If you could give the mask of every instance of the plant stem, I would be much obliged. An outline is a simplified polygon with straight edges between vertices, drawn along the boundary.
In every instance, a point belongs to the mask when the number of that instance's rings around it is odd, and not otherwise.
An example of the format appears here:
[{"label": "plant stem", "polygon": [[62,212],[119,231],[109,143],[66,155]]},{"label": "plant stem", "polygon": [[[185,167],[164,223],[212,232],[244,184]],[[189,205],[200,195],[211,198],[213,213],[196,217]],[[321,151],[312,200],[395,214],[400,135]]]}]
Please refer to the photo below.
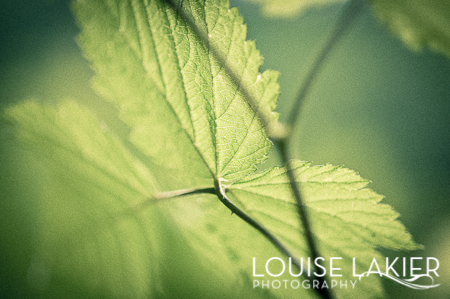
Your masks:
[{"label": "plant stem", "polygon": [[301,270],[300,262],[295,258],[293,256],[283,244],[268,230],[248,215],[233,203],[226,195],[225,189],[222,186],[218,180],[215,180],[215,186],[216,194],[219,199],[227,208],[231,210],[231,212],[235,214],[244,221],[257,230],[264,236],[282,253],[286,255],[291,258],[292,263]]},{"label": "plant stem", "polygon": [[215,194],[215,189],[213,188],[204,188],[200,189],[184,189],[172,191],[156,193],[155,200],[162,200],[164,199],[176,197],[189,195],[196,194]]},{"label": "plant stem", "polygon": [[349,30],[364,6],[366,0],[353,0],[348,3],[338,20],[324,45],[315,60],[299,90],[293,107],[288,118],[288,123],[292,129],[294,128],[305,104],[305,100],[310,90],[326,60],[330,55],[330,54],[342,38]]},{"label": "plant stem", "polygon": [[149,198],[143,202],[133,207],[131,207],[131,210],[136,211],[140,211],[146,207],[150,205],[155,204],[159,202],[174,198],[184,196],[196,194],[213,194],[215,195],[216,193],[214,188],[204,188],[200,189],[184,189],[157,193],[153,198]]},{"label": "plant stem", "polygon": [[[282,159],[286,164],[287,173],[289,178],[290,186],[297,204],[297,210],[299,217],[301,227],[303,227],[306,240],[310,253],[312,260],[315,261],[320,255],[317,249],[316,243],[312,232],[309,219],[307,213],[306,208],[303,202],[301,192],[297,183],[294,172],[291,166],[291,160],[288,155],[287,148],[287,143],[286,139],[281,139],[276,141],[276,145],[278,146]],[[321,298],[328,299],[333,298],[331,291],[327,288],[314,289],[320,294]],[[325,276],[321,277],[315,277],[319,281],[319,285],[323,285],[326,280]]]},{"label": "plant stem", "polygon": [[[292,133],[302,109],[306,98],[326,59],[351,26],[363,7],[365,0],[352,0],[345,8],[329,37],[313,64],[308,74],[299,91],[293,108],[288,118],[289,127],[291,128],[283,138],[275,139],[274,142],[279,149],[282,160],[286,165],[288,175],[292,192],[297,204],[297,209],[301,226],[304,228],[306,238],[311,256],[313,260],[320,256],[311,228],[310,223],[300,190],[295,178],[288,152],[288,143],[292,137]],[[322,298],[327,299],[333,297],[330,291],[326,288],[322,289],[317,289],[317,291]],[[326,279],[325,277],[317,277],[321,286]]]},{"label": "plant stem", "polygon": [[[239,84],[239,77],[227,64],[225,58],[221,56],[215,48],[210,45],[207,35],[199,30],[194,21],[176,4],[171,0],[164,0],[174,11],[180,14],[190,28],[203,42],[209,51],[227,72],[243,94],[274,142],[279,148],[283,160],[286,164],[287,171],[289,178],[291,188],[297,204],[297,209],[300,221],[300,225],[304,228],[306,238],[311,256],[314,260],[320,256],[315,243],[305,207],[303,203],[301,193],[296,181],[294,173],[291,167],[287,147],[293,131],[288,129],[286,134],[282,134],[277,136],[272,133],[277,132],[274,128],[270,127],[270,122],[265,115],[261,113],[258,103],[251,95],[248,91]],[[315,61],[300,89],[291,113],[288,118],[290,127],[294,127],[300,114],[306,97],[317,76],[327,57],[348,30],[363,6],[365,0],[352,0],[345,9],[330,36]],[[292,257],[292,255],[277,238],[261,225],[246,214],[227,198],[225,191],[218,180],[215,180],[215,193],[219,198],[223,204],[239,217],[257,230],[270,240],[279,250],[290,257]],[[321,298],[328,299],[332,299],[332,293],[326,288],[321,289],[314,289]],[[321,285],[325,282],[325,277],[317,277]],[[193,194],[188,192],[181,195]],[[298,267],[298,262],[294,262]]]},{"label": "plant stem", "polygon": [[265,228],[236,206],[226,195],[225,190],[217,179],[214,183],[214,188],[192,189],[184,189],[158,193],[153,199],[149,199],[131,209],[135,211],[139,211],[152,204],[155,204],[164,200],[170,199],[178,197],[196,194],[211,194],[216,195],[223,204],[233,213],[256,229],[266,237],[284,254],[292,258],[292,262],[296,267],[301,268],[300,262],[296,259],[293,256],[281,242]]}]

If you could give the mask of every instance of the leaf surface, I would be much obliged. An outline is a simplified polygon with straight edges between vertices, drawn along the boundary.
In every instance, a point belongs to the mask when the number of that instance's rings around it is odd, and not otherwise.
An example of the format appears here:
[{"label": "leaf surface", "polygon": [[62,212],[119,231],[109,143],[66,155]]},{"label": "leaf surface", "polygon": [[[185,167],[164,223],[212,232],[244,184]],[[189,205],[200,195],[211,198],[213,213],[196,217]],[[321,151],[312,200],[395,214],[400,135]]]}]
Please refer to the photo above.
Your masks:
[{"label": "leaf surface", "polygon": [[[341,262],[343,277],[352,278],[352,258],[356,256],[360,269],[369,269],[374,256],[381,260],[381,255],[374,249],[378,248],[414,250],[419,248],[412,240],[402,224],[395,219],[399,216],[389,205],[379,204],[383,197],[367,187],[369,182],[361,177],[354,171],[333,165],[313,166],[306,162],[292,161],[292,167],[308,212],[314,236],[317,241],[321,255],[329,261],[330,257],[343,257]],[[294,257],[306,257],[310,255],[304,235],[304,231],[296,215],[296,204],[290,189],[289,180],[285,167],[281,168],[277,167],[264,172],[251,175],[229,187],[230,197],[234,202],[247,211],[252,218],[262,223],[282,241]],[[382,292],[380,281],[373,277],[363,278],[358,284],[358,289],[368,297],[376,297],[381,296]],[[342,289],[333,290],[341,297],[346,298],[352,295],[352,290]]]},{"label": "leaf surface", "polygon": [[269,71],[258,74],[262,59],[253,42],[245,41],[246,29],[236,8],[230,10],[226,2],[219,4],[214,1],[193,1],[183,6],[201,31],[208,36],[210,45],[226,58],[226,63],[239,75],[238,82],[233,82],[223,67],[210,51],[182,19],[171,9],[159,1],[150,1],[147,5],[139,1],[78,1],[75,6],[83,31],[80,37],[81,44],[96,73],[94,83],[97,90],[108,99],[118,106],[122,120],[131,127],[131,139],[140,150],[162,164],[175,168],[178,174],[190,177],[195,176],[202,178],[214,177],[234,181],[256,170],[255,165],[265,160],[271,144],[261,123],[242,95],[241,89],[246,88],[253,97],[259,100],[258,105],[267,118],[276,121],[276,114],[271,113],[275,107],[278,94],[277,72]]}]

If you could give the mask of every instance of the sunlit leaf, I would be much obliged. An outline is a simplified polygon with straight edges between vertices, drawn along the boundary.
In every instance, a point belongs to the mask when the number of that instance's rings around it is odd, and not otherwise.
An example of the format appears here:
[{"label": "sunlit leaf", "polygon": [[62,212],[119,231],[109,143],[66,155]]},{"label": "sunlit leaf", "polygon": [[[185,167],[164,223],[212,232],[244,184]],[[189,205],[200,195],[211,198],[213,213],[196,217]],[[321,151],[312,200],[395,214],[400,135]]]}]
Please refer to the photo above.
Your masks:
[{"label": "sunlit leaf", "polygon": [[234,83],[218,61],[196,35],[174,11],[158,1],[152,1],[147,5],[138,1],[78,1],[75,8],[83,29],[80,42],[96,73],[94,84],[99,92],[118,106],[121,118],[132,128],[131,139],[141,151],[163,164],[172,167],[181,176],[205,178],[219,177],[229,180],[239,179],[255,170],[255,164],[262,162],[271,146],[266,133],[256,115],[243,97],[241,89],[246,88],[254,98],[258,99],[261,111],[274,121],[277,115],[272,113],[278,93],[277,73],[272,71],[258,72],[262,59],[253,42],[245,41],[246,27],[236,8],[229,10],[226,3],[219,5],[214,2],[193,1],[188,5],[183,6],[193,17],[199,29],[208,35],[210,45],[226,56],[226,62],[239,76],[240,82]]},{"label": "sunlit leaf", "polygon": [[[305,201],[311,222],[314,237],[318,240],[321,256],[327,258],[338,256],[342,258],[343,277],[352,277],[352,258],[357,257],[359,265],[362,269],[369,269],[373,257],[378,257],[381,261],[379,253],[375,249],[381,247],[391,249],[406,249],[410,250],[418,248],[400,222],[395,219],[399,216],[390,206],[378,203],[384,198],[367,187],[369,182],[361,177],[354,171],[344,168],[331,165],[317,166],[312,166],[308,163],[295,161],[293,166],[295,175]],[[304,230],[301,226],[296,216],[296,204],[291,194],[288,178],[285,167],[269,169],[265,172],[252,175],[229,187],[230,197],[256,220],[262,223],[280,239],[294,256],[301,257],[308,256],[308,250],[304,236]],[[369,277],[358,282],[358,290],[364,292],[367,298],[380,296],[382,292],[380,283],[376,277]],[[342,289],[334,290],[343,298],[350,297],[354,290]]]}]

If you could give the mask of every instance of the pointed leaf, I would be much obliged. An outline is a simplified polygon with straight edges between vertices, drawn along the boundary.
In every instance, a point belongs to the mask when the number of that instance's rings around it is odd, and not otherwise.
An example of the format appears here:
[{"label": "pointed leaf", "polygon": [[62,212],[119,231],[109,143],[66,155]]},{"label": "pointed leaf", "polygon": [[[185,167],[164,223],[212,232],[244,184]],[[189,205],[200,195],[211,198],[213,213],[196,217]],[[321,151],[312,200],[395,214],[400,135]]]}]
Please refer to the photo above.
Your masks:
[{"label": "pointed leaf", "polygon": [[[352,278],[352,257],[356,258],[360,267],[367,271],[374,256],[381,261],[381,257],[375,249],[382,248],[408,250],[419,249],[418,245],[414,243],[402,224],[395,219],[399,216],[390,206],[379,203],[383,197],[367,188],[368,181],[361,178],[358,174],[351,170],[331,165],[319,166],[312,166],[308,163],[298,161],[294,161],[292,166],[305,203],[315,238],[318,242],[321,257],[328,259],[332,257],[342,257],[341,264],[343,277]],[[296,203],[291,194],[288,176],[284,167],[271,169],[264,172],[251,175],[229,187],[228,191],[230,198],[254,219],[261,223],[279,239],[295,257],[310,257],[306,241],[302,234],[297,233],[304,231],[298,219]],[[379,277],[363,278],[358,284],[358,289],[368,296],[379,297],[382,292]],[[335,291],[344,298],[351,296],[347,291],[353,291],[342,288]]]},{"label": "pointed leaf", "polygon": [[233,82],[223,67],[207,47],[173,9],[159,1],[94,1],[76,1],[75,9],[83,29],[80,42],[97,75],[94,79],[95,89],[118,106],[122,120],[132,128],[131,139],[141,151],[162,164],[172,166],[180,175],[203,178],[214,177],[233,181],[241,178],[255,170],[255,165],[264,161],[271,144],[261,123],[242,95],[241,88],[246,88],[254,98],[259,100],[260,109],[269,119],[276,120],[276,115],[271,112],[275,107],[278,92],[277,73],[270,71],[258,74],[262,59],[253,42],[245,41],[246,29],[236,8],[230,10],[227,2],[217,3],[213,1],[192,1],[183,7],[188,15],[192,15],[196,25],[208,37],[210,46],[226,57],[226,63],[239,75],[238,82]]},{"label": "pointed leaf", "polygon": [[252,2],[258,3],[262,5],[262,9],[264,14],[271,17],[294,17],[304,12],[311,7],[316,7],[331,4],[344,2],[347,0],[300,0],[302,1],[294,0],[249,0]]}]

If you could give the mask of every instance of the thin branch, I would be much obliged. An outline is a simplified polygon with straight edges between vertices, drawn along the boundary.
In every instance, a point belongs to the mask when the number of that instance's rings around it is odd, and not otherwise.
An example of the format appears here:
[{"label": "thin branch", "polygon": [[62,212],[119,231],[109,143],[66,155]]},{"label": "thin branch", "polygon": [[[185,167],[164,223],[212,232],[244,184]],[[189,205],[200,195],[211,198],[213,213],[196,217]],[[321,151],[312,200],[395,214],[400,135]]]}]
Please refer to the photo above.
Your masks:
[{"label": "thin branch", "polygon": [[159,203],[185,196],[196,194],[211,194],[215,195],[216,193],[214,188],[202,188],[200,189],[184,189],[157,193],[154,197],[148,198],[142,202],[136,205],[128,207],[124,210],[116,215],[110,217],[109,221],[107,222],[106,227],[112,226],[116,222],[125,220],[128,217],[135,217],[138,213],[143,211],[146,208]]},{"label": "thin branch", "polygon": [[155,197],[155,200],[160,200],[182,196],[196,194],[206,194],[204,193],[211,194],[215,194],[215,190],[214,188],[210,188],[196,189],[191,188],[189,189],[184,189],[157,193]]},{"label": "thin branch", "polygon": [[146,207],[157,203],[163,201],[174,198],[196,194],[213,194],[215,195],[216,193],[214,188],[209,188],[195,189],[191,188],[193,189],[184,189],[157,193],[153,198],[149,198],[143,202],[131,208],[134,211],[140,211]]},{"label": "thin branch", "polygon": [[291,258],[292,263],[301,270],[301,266],[299,262],[279,240],[272,234],[267,229],[257,222],[238,207],[227,197],[224,189],[218,180],[215,180],[215,188],[217,196],[224,205],[240,218],[251,226],[257,230],[264,236],[279,250],[284,254]]},{"label": "thin branch", "polygon": [[[294,172],[291,166],[291,162],[292,160],[288,157],[286,140],[278,140],[276,143],[279,149],[282,159],[286,164],[287,173],[289,178],[290,186],[297,204],[297,211],[299,216],[300,224],[304,229],[306,239],[309,249],[312,260],[315,261],[317,257],[320,257],[313,234],[311,228],[309,218],[307,214],[306,208],[303,202],[301,192],[297,184]],[[332,297],[331,291],[325,288],[315,290],[320,294],[320,296],[325,299],[329,299]],[[321,277],[316,277],[319,281],[319,285],[323,285],[326,280],[325,276]]]},{"label": "thin branch", "polygon": [[[361,10],[364,6],[365,0],[352,0],[345,8],[329,37],[315,61],[300,89],[297,97],[288,119],[288,123],[291,129],[286,137],[273,141],[279,149],[281,157],[286,166],[292,192],[297,204],[297,210],[300,222],[305,231],[305,236],[309,247],[311,258],[314,260],[320,256],[312,231],[308,215],[304,204],[299,186],[297,185],[294,172],[291,166],[291,160],[288,151],[288,143],[292,135],[293,129],[296,124],[307,95],[310,90],[326,59],[351,26]],[[332,298],[332,292],[325,288],[317,290],[322,298]],[[326,280],[326,276],[322,277],[317,277],[321,284]]]},{"label": "thin branch", "polygon": [[294,128],[305,104],[305,100],[310,90],[326,60],[330,55],[330,54],[336,47],[336,46],[342,39],[361,12],[365,4],[366,0],[351,0],[345,8],[335,26],[314,62],[299,90],[293,107],[288,118],[288,123],[290,128]]}]

